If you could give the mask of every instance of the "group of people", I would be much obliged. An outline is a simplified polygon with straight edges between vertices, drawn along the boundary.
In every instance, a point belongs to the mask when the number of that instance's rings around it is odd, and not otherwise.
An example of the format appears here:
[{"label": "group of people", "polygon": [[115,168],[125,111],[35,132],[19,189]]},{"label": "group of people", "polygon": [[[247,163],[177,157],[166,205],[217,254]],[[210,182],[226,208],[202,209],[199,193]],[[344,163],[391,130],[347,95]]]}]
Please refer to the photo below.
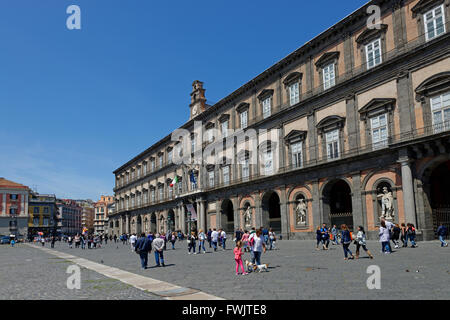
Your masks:
[{"label": "group of people", "polygon": [[[352,242],[356,245],[356,258],[358,260],[361,247],[368,255],[373,260],[373,256],[367,248],[366,239],[366,233],[363,226],[358,227],[356,236],[352,234],[346,224],[341,225],[340,230],[338,230],[335,224],[330,230],[325,223],[321,226],[316,227],[316,250],[320,250],[318,245],[322,244],[323,250],[328,250],[331,238],[333,244],[339,245],[338,238],[342,245],[344,253],[344,259],[346,260],[355,258],[349,247]],[[382,217],[380,222],[379,231],[379,241],[381,244],[381,252],[387,254],[392,253],[391,240],[395,248],[399,248],[399,240],[402,240],[402,247],[408,247],[408,240],[413,248],[417,247],[416,241],[416,229],[412,223],[395,224]],[[448,233],[446,226],[442,223],[438,228],[437,233],[441,242],[441,247],[445,247],[449,245],[445,240]]]}]

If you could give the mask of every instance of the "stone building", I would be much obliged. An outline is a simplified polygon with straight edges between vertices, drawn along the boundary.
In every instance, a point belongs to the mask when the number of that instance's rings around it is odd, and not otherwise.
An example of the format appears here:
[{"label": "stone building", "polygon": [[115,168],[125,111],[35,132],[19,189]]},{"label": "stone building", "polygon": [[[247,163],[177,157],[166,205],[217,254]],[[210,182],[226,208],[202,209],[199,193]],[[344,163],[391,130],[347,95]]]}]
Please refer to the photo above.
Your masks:
[{"label": "stone building", "polygon": [[[397,223],[410,222],[417,226],[419,238],[432,239],[437,225],[442,222],[449,224],[450,208],[450,47],[450,0],[378,0],[366,4],[215,104],[207,105],[202,81],[194,81],[191,95],[190,118],[185,124],[114,171],[116,211],[110,218],[114,233],[149,231],[223,228],[230,232],[240,227],[245,228],[267,226],[282,234],[284,239],[312,239],[316,227],[322,223],[364,226],[374,239],[380,216],[389,214],[389,219]],[[377,4],[381,10],[379,23],[373,26],[367,8]],[[181,164],[173,159],[190,157],[189,161]]]},{"label": "stone building", "polygon": [[110,205],[114,203],[114,197],[112,196],[106,196],[102,195],[99,201],[94,204],[95,211],[94,222],[94,233],[97,234],[105,234],[107,233],[108,225],[108,214],[109,214],[108,210],[111,209]]},{"label": "stone building", "polygon": [[26,186],[6,179],[0,176],[0,235],[5,235],[16,234],[23,237],[26,237],[28,230],[28,200],[30,189]]}]

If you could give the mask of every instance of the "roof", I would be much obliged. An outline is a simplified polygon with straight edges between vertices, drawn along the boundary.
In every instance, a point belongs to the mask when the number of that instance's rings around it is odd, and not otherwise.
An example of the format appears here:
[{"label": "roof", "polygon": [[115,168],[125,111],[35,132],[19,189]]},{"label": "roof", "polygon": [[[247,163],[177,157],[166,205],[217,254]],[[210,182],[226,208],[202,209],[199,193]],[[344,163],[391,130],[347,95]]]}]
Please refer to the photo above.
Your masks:
[{"label": "roof", "polygon": [[2,177],[0,177],[0,188],[8,188],[25,189],[30,189],[26,186],[12,181],[6,179]]}]

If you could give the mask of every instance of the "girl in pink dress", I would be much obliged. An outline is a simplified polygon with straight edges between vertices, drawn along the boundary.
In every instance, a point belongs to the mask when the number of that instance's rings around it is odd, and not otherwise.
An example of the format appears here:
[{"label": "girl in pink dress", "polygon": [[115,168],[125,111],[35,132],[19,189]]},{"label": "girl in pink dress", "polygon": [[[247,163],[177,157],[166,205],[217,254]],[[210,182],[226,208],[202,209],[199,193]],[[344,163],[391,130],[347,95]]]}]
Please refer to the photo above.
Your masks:
[{"label": "girl in pink dress", "polygon": [[237,241],[236,244],[236,246],[233,251],[234,253],[236,264],[236,275],[239,275],[239,266],[241,267],[242,273],[243,275],[247,275],[249,273],[245,272],[242,259],[243,252],[242,247],[242,243],[241,241]]}]

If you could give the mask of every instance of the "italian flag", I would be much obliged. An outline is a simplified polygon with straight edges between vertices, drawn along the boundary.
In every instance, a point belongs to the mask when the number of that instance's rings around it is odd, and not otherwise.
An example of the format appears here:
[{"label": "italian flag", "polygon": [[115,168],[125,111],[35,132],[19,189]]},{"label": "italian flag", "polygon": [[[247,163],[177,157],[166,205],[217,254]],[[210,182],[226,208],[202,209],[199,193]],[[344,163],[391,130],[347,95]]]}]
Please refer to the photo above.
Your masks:
[{"label": "italian flag", "polygon": [[173,185],[177,183],[178,183],[178,176],[175,176],[173,180],[171,181],[170,186],[171,187],[175,186]]}]

